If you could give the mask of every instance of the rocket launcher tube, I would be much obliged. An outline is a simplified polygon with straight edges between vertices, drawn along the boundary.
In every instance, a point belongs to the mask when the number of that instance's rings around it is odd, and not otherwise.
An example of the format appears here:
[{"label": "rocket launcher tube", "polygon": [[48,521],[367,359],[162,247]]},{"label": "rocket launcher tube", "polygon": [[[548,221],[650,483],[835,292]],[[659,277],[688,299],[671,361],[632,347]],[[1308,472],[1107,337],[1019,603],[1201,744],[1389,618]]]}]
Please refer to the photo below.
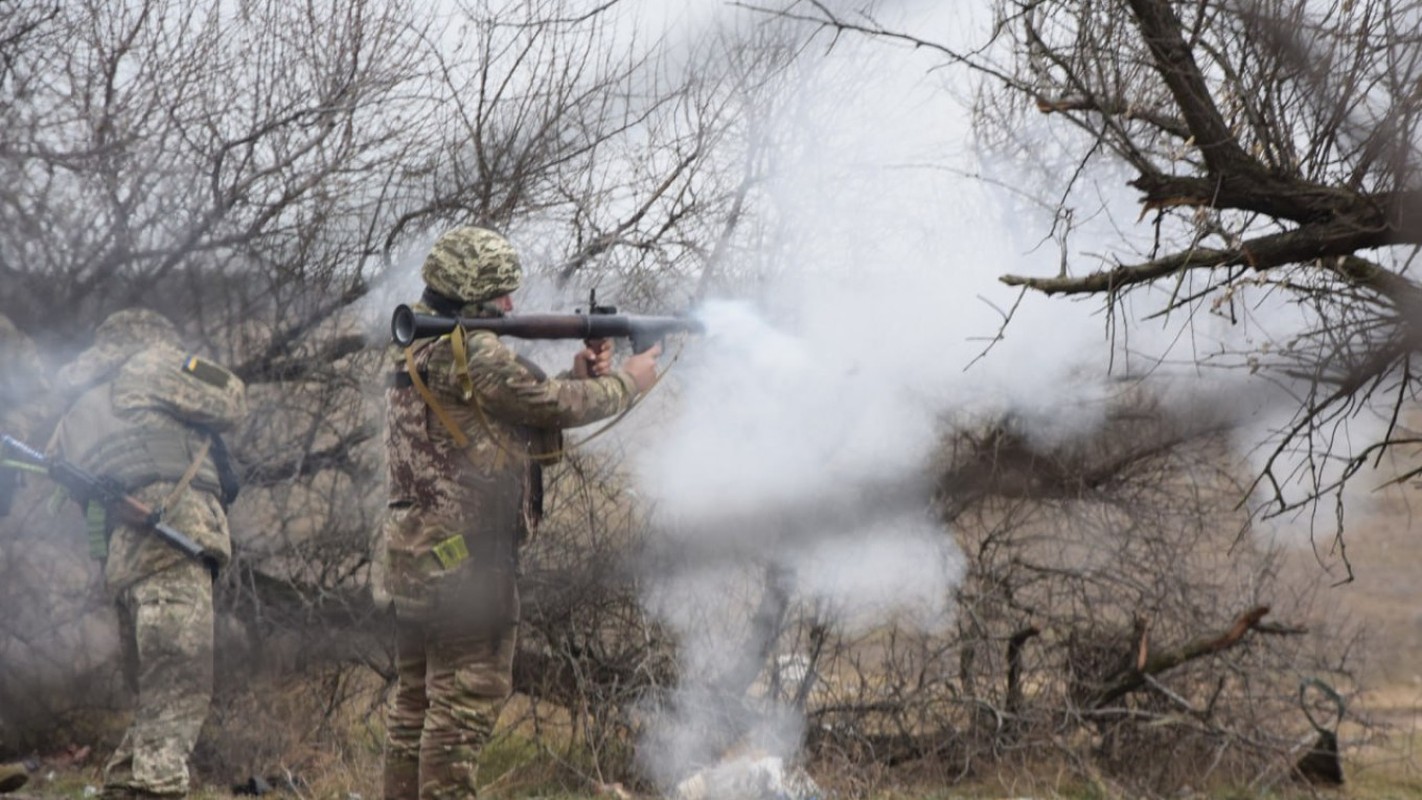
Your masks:
[{"label": "rocket launcher tube", "polygon": [[403,303],[395,309],[391,323],[392,342],[406,348],[416,340],[450,333],[457,325],[469,330],[487,330],[496,334],[526,339],[579,339],[628,338],[634,353],[640,353],[654,346],[670,333],[701,332],[705,329],[701,322],[687,316],[652,316],[592,313],[588,314],[518,314],[501,317],[453,317],[419,314]]}]

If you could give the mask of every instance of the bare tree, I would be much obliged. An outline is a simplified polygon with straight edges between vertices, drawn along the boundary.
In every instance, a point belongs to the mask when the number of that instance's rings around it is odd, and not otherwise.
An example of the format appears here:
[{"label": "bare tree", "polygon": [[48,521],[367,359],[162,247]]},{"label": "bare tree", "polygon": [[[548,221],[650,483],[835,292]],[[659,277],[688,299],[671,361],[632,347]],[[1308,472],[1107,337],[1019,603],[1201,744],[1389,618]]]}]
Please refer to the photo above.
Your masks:
[{"label": "bare tree", "polygon": [[[1112,311],[1111,325],[1129,324],[1138,294],[1158,317],[1187,320],[1210,313],[1239,326],[1282,307],[1296,308],[1300,326],[1249,348],[1207,352],[1201,360],[1262,373],[1296,393],[1299,411],[1269,442],[1259,481],[1276,514],[1294,511],[1332,494],[1339,499],[1348,480],[1393,447],[1416,440],[1401,418],[1417,392],[1412,366],[1422,289],[1410,272],[1419,239],[1416,149],[1419,6],[1410,0],[1210,0],[1188,3],[1169,0],[1009,0],[995,3],[989,42],[943,42],[820,2],[785,3],[766,9],[833,34],[858,33],[931,49],[979,76],[978,131],[1013,176],[1029,176],[1040,189],[1032,198],[1052,211],[1049,232],[1063,246],[1062,274],[1049,277],[1003,276],[1003,283],[1049,294],[1099,296]],[[1106,253],[1073,253],[1089,217],[1114,227],[1115,239]],[[1345,445],[1344,431],[1360,417],[1379,427],[1362,445]],[[1126,180],[1140,193],[1135,207],[1108,187]]]}]

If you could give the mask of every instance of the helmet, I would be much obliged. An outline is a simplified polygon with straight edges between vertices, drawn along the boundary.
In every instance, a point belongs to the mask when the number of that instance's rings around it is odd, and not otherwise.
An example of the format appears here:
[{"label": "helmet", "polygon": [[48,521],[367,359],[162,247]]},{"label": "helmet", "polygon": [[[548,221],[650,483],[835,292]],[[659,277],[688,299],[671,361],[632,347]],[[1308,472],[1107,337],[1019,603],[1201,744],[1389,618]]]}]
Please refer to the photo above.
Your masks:
[{"label": "helmet", "polygon": [[178,345],[181,339],[174,325],[165,317],[156,312],[144,309],[128,309],[111,314],[97,327],[93,345],[57,372],[55,385],[63,395],[72,395],[91,387],[97,382],[110,379],[127,360],[145,348],[158,344]]},{"label": "helmet", "polygon": [[145,309],[126,309],[112,314],[103,321],[95,332],[95,344],[101,346],[106,345],[121,349],[135,348],[159,342],[174,342],[180,337],[172,322],[157,312]]},{"label": "helmet", "polygon": [[424,262],[421,273],[426,286],[435,292],[467,304],[484,302],[512,292],[519,287],[521,275],[519,258],[512,244],[500,234],[484,228],[465,226],[448,231],[438,238]]}]

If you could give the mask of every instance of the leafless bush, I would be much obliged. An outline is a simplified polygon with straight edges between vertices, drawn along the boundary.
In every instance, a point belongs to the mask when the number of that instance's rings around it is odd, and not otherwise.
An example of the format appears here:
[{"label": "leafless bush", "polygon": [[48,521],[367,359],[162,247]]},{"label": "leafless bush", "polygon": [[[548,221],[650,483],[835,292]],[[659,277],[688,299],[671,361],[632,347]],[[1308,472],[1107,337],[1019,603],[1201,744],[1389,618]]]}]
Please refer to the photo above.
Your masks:
[{"label": "leafless bush", "polygon": [[957,628],[948,635],[928,636],[889,628],[857,642],[833,634],[813,641],[813,614],[788,633],[794,652],[811,653],[823,685],[808,696],[809,739],[815,752],[832,761],[910,764],[948,779],[989,774],[1004,764],[1020,764],[1043,779],[1043,764],[1061,764],[1073,775],[1133,794],[1166,795],[1185,786],[1271,784],[1281,779],[1309,727],[1297,703],[1299,676],[1315,676],[1346,690],[1354,684],[1347,646],[1319,654],[1305,637],[1340,642],[1341,631],[1302,628],[1318,618],[1305,592],[1279,577],[1279,552],[1251,537],[1246,512],[1235,510],[1249,484],[1234,472],[1227,439],[1217,430],[1178,427],[1148,404],[1114,411],[1105,433],[1087,447],[1037,446],[1007,423],[953,437],[945,454],[941,502],[968,561],[967,577],[957,594]]},{"label": "leafless bush", "polygon": [[625,478],[605,456],[575,454],[549,476],[547,516],[535,542],[525,549],[521,583],[524,613],[519,654],[515,664],[515,690],[528,697],[525,715],[504,719],[513,728],[545,732],[547,746],[590,781],[632,780],[632,753],[639,725],[635,712],[646,691],[675,680],[674,645],[642,609],[632,557],[645,534],[633,501],[627,496]]}]

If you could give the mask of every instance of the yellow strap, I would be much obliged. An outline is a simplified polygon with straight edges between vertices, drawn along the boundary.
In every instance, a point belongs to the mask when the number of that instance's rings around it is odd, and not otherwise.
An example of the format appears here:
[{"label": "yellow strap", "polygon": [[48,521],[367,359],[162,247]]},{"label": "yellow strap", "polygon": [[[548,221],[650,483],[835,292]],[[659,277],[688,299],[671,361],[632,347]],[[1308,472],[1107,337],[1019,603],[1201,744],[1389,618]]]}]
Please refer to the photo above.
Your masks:
[{"label": "yellow strap", "polygon": [[503,469],[509,456],[522,458],[513,452],[491,424],[474,389],[473,380],[468,368],[468,357],[466,339],[462,326],[456,326],[449,335],[454,363],[455,374],[464,400],[473,404],[484,432],[498,450],[493,468],[498,471]]},{"label": "yellow strap", "polygon": [[[456,325],[450,335],[456,373],[465,398],[473,402],[481,427],[499,451],[496,468],[502,468],[506,454],[521,457],[513,452],[493,428],[473,387],[472,375],[468,371],[467,346],[462,327]],[[579,441],[549,453],[528,454],[534,459],[545,460],[559,458],[572,453],[604,434],[624,419],[679,361],[684,343],[672,356],[667,366],[648,389],[640,394],[621,412],[599,429]],[[414,386],[461,447],[467,447],[468,439],[451,421],[420,378],[413,358],[412,347],[406,347],[405,352],[407,368]]]},{"label": "yellow strap", "polygon": [[490,440],[495,444],[497,451],[494,470],[502,470],[509,456],[522,460],[522,456],[513,452],[494,428],[488,418],[477,395],[471,394],[470,399],[477,413],[482,428]]},{"label": "yellow strap", "polygon": [[[484,432],[496,446],[497,451],[495,469],[502,469],[509,451],[488,420],[473,387],[472,375],[468,371],[467,350],[462,328],[456,325],[450,336],[455,372],[465,399],[473,402]],[[453,422],[420,377],[414,359],[412,346],[405,349],[406,366],[413,385],[444,426],[451,434],[460,448],[465,450],[469,443],[468,437]]]},{"label": "yellow strap", "polygon": [[474,388],[472,377],[468,368],[468,358],[465,333],[461,325],[456,325],[449,335],[456,379],[463,399],[473,404],[485,433],[496,446],[497,452],[493,469],[502,471],[509,455],[514,455],[489,422]]},{"label": "yellow strap", "polygon": [[468,369],[468,361],[465,335],[462,325],[456,325],[450,334],[450,338],[456,378],[458,382],[462,397],[466,402],[475,399],[473,382],[472,377]]},{"label": "yellow strap", "polygon": [[412,385],[460,447],[464,448],[468,446],[468,438],[458,426],[454,424],[443,407],[438,402],[421,377],[414,359],[413,346],[405,348],[404,353],[407,371],[410,377]]}]

